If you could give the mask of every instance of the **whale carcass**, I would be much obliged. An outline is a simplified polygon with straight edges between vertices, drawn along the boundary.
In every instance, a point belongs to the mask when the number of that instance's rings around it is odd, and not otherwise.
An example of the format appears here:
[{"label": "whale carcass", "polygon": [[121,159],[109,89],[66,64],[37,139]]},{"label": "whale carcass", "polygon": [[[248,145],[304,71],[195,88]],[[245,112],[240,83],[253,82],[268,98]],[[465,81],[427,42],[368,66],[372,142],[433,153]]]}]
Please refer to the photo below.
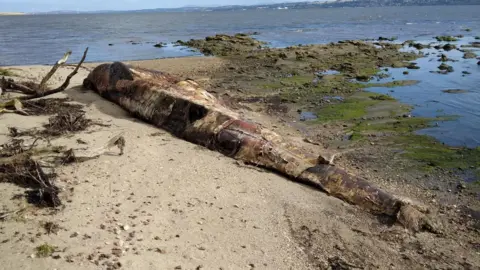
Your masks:
[{"label": "whale carcass", "polygon": [[177,137],[221,153],[227,156],[250,164],[254,164],[280,173],[295,181],[306,183],[321,188],[324,192],[377,214],[383,214],[393,217],[406,227],[415,231],[425,229],[434,230],[432,224],[425,214],[425,210],[382,190],[363,179],[352,174],[341,168],[298,148],[294,144],[283,140],[281,136],[254,123],[240,119],[239,114],[229,109],[220,101],[192,80],[181,80],[167,73],[128,65],[119,62],[98,65],[83,81],[83,86],[98,93],[103,97],[115,103],[136,117],[167,131]]}]

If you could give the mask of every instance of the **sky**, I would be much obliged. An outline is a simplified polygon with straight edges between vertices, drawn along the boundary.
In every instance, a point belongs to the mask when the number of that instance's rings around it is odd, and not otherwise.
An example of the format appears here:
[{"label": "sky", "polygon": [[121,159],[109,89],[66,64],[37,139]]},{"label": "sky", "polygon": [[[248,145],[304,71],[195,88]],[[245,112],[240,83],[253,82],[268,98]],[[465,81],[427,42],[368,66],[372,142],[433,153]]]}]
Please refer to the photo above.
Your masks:
[{"label": "sky", "polygon": [[227,5],[234,5],[238,4],[243,5],[248,5],[285,2],[301,2],[306,0],[293,1],[269,0],[232,0],[228,1],[224,0],[170,0],[166,1],[150,0],[0,0],[0,12],[39,12],[61,10],[76,10],[83,11],[106,10],[125,10],[140,9],[163,8],[168,8],[188,6],[204,6]]}]

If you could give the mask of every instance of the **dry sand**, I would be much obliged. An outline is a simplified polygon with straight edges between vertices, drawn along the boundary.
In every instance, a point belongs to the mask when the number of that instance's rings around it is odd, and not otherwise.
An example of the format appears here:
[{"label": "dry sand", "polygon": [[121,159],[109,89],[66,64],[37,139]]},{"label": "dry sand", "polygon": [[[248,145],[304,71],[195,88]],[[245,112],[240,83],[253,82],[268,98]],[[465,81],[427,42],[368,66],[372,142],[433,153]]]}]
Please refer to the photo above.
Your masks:
[{"label": "dry sand", "polygon": [[[478,268],[478,252],[451,238],[440,238],[428,233],[412,235],[396,225],[386,225],[379,219],[354,206],[320,192],[264,170],[242,165],[227,157],[173,137],[163,131],[135,119],[113,104],[79,87],[89,71],[82,68],[72,81],[69,90],[52,97],[67,97],[84,105],[88,118],[100,120],[111,127],[93,126],[86,131],[51,141],[55,145],[64,145],[75,148],[86,147],[77,143],[79,138],[88,143],[88,147],[100,147],[112,136],[124,131],[126,142],[125,156],[105,155],[98,159],[59,168],[59,183],[70,196],[64,209],[52,216],[47,210],[32,209],[23,199],[12,199],[14,195],[23,193],[23,189],[9,184],[1,184],[1,211],[13,211],[26,207],[28,211],[0,223],[0,263],[3,269],[108,269],[104,262],[121,262],[121,269],[326,269],[351,269],[355,266],[367,269],[424,269],[432,266],[418,250],[431,254],[437,268],[463,269],[464,261]],[[216,58],[186,58],[138,62],[143,66],[191,77],[208,84],[208,72],[222,67],[222,61]],[[41,126],[49,117],[2,114],[0,118],[0,144],[8,141],[8,127],[29,128]],[[16,73],[37,81],[48,71],[49,66],[24,66],[11,69]],[[34,258],[35,247],[45,243],[58,247],[62,251],[49,258]],[[288,131],[288,128],[268,117],[245,111],[247,116]],[[53,86],[60,84],[73,67],[62,67],[52,79]],[[62,227],[57,234],[46,234],[41,224],[49,221],[57,223]],[[119,258],[111,254],[114,247],[125,251]],[[443,259],[447,254],[459,257]],[[345,268],[333,268],[342,264]]]}]

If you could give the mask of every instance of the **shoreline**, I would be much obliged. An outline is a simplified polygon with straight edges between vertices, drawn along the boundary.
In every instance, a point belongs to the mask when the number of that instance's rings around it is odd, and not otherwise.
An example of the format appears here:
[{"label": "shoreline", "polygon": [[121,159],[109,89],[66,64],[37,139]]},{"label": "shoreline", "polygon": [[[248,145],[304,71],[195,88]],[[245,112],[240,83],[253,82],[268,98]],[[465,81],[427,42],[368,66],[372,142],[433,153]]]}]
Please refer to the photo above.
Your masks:
[{"label": "shoreline", "polygon": [[[171,57],[162,57],[151,59],[145,59],[123,60],[116,60],[118,61],[128,63],[145,63],[166,60],[174,60],[179,59],[179,60],[200,59],[207,59],[219,56],[211,55],[202,55],[175,56]],[[361,89],[366,92],[377,93],[382,94],[374,89],[382,85],[382,84],[369,83],[371,85],[367,85]],[[49,66],[50,64],[27,65],[21,64],[22,65],[17,65],[0,67],[6,69],[12,68],[12,69],[29,66],[29,67],[40,66]],[[84,66],[92,66],[97,65],[102,63],[113,62],[111,61],[95,61],[89,62],[88,60],[84,62]],[[271,49],[274,50],[284,50],[293,46],[288,46],[286,47],[267,47],[267,50]],[[326,46],[333,43],[317,43],[315,44],[308,44],[303,46]],[[374,39],[365,39],[358,42],[365,42],[375,44],[377,41]],[[390,43],[398,45],[404,44],[409,41],[403,41],[395,40]],[[466,146],[463,147],[470,149],[474,149],[480,147],[480,145],[468,147]],[[440,140],[436,139],[434,136],[426,134],[426,136],[430,137],[440,142]],[[188,44],[180,44],[188,49]],[[431,122],[437,121],[435,118],[431,118]],[[453,145],[449,146],[456,147],[462,147],[464,146]],[[347,40],[345,41],[341,41],[338,43],[350,42]],[[77,63],[73,62],[67,65],[74,65]],[[407,105],[411,106],[414,104],[401,103]],[[414,130],[417,131],[423,130],[422,128]],[[392,86],[387,86],[388,84],[384,85],[388,87],[394,87]],[[193,45],[193,49],[199,49],[194,47]],[[429,128],[428,126],[423,128]]]},{"label": "shoreline", "polygon": [[0,16],[23,16],[28,15],[27,13],[17,12],[0,12]]},{"label": "shoreline", "polygon": [[[152,9],[147,11],[143,10],[126,10],[106,12],[104,11],[87,11],[76,13],[78,12],[56,13],[49,12],[47,13],[21,13],[24,15],[28,15],[32,16],[37,15],[87,15],[91,14],[93,15],[124,14],[161,13],[192,13],[196,12],[200,13],[221,12],[242,12],[246,10],[242,10],[201,10],[177,10],[176,11],[174,7],[172,10],[164,10],[166,11]],[[395,5],[387,6],[376,6],[354,7],[344,6],[346,7],[316,7],[304,8],[288,9],[288,11],[302,10],[333,9],[345,9],[368,8],[372,8],[377,9],[386,8],[384,9],[401,7],[408,8],[423,7],[427,8],[444,7],[461,7],[480,6],[480,4],[439,4],[435,5],[423,4],[418,4],[414,5],[405,5],[399,6]],[[275,8],[267,9],[267,10],[272,11],[279,11],[281,12],[286,10],[279,10]],[[255,11],[259,9],[251,9],[251,8],[247,11]]]}]

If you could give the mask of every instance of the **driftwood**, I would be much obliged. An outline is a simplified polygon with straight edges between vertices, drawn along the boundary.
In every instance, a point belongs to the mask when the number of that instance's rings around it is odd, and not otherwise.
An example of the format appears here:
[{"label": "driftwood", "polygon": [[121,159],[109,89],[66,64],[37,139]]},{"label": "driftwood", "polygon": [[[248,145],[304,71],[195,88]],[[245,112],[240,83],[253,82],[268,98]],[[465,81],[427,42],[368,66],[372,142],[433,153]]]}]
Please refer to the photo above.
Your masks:
[{"label": "driftwood", "polygon": [[15,82],[12,79],[8,80],[3,77],[0,81],[0,88],[3,92],[12,91],[19,91],[27,95],[16,98],[4,103],[0,103],[0,112],[27,114],[21,109],[23,107],[20,101],[44,97],[64,91],[69,85],[72,78],[77,74],[79,69],[83,63],[85,59],[88,52],[88,47],[87,47],[80,61],[76,66],[76,67],[67,77],[60,87],[50,90],[46,90],[46,84],[60,66],[64,65],[71,54],[71,51],[69,51],[59,60],[55,64],[49,72],[45,76],[35,89]]},{"label": "driftwood", "polygon": [[[59,195],[61,189],[55,185],[55,174],[53,169],[57,166],[72,163],[79,163],[94,159],[106,154],[113,147],[118,147],[120,150],[120,155],[122,155],[125,147],[125,140],[122,133],[111,139],[103,146],[93,150],[71,149],[66,150],[62,147],[34,147],[39,138],[36,139],[31,145],[26,147],[22,145],[23,140],[14,140],[9,144],[0,145],[0,183],[5,182],[9,182],[28,189],[27,196],[29,202],[40,206],[53,207],[57,207],[62,205]],[[0,220],[6,217],[0,214]]]},{"label": "driftwood", "polygon": [[408,228],[414,231],[425,229],[432,231],[436,230],[421,208],[413,205],[376,187],[364,180],[332,164],[327,160],[312,155],[283,140],[279,135],[256,124],[241,120],[238,114],[226,108],[222,103],[192,80],[180,80],[168,74],[158,71],[129,66],[119,62],[103,64],[96,67],[83,82],[84,87],[95,91],[105,98],[117,104],[135,116],[169,132],[180,138],[219,152],[229,157],[280,172],[293,180],[315,186],[330,194],[375,213],[391,216]]},{"label": "driftwood", "polygon": [[54,74],[59,67],[64,64],[65,64],[72,52],[71,51],[67,51],[61,59],[57,61],[50,71],[47,74],[42,80],[39,86],[39,89],[44,89],[44,87],[48,81]]}]

